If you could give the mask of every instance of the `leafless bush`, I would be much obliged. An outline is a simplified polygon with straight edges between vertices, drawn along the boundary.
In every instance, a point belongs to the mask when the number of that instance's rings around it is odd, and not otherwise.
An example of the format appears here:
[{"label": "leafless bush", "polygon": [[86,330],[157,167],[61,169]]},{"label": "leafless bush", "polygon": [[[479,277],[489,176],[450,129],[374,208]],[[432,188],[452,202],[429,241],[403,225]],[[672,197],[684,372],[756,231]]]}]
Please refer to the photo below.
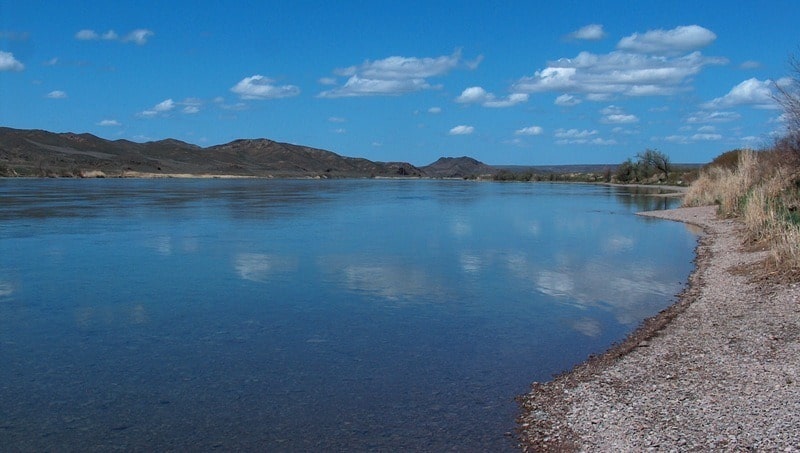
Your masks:
[{"label": "leafless bush", "polygon": [[784,111],[784,119],[786,126],[786,136],[779,140],[775,148],[792,155],[795,164],[800,164],[800,58],[796,55],[792,55],[789,60],[789,65],[791,76],[783,79],[778,83],[776,83],[777,94],[774,99],[780,104]]}]

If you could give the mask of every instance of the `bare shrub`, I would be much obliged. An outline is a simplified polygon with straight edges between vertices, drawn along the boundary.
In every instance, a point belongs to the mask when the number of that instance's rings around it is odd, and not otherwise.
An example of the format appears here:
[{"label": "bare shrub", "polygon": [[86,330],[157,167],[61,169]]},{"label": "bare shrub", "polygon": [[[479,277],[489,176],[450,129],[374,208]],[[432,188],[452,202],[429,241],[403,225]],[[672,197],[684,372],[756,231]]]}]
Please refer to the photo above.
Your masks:
[{"label": "bare shrub", "polygon": [[780,105],[783,108],[786,125],[786,135],[776,145],[776,149],[780,149],[791,155],[795,165],[800,165],[800,58],[796,55],[789,57],[789,68],[792,75],[788,78],[784,79],[775,84],[777,94],[774,98]]}]

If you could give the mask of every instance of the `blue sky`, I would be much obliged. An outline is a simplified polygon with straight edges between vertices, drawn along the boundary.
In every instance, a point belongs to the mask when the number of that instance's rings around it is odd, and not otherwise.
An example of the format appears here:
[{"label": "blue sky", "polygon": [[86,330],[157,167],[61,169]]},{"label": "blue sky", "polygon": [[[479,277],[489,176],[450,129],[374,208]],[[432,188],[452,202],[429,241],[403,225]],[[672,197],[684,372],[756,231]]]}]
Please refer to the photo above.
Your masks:
[{"label": "blue sky", "polygon": [[148,1],[58,2],[0,0],[0,126],[91,133],[104,138],[144,141],[174,138],[203,146],[225,143],[238,138],[264,138],[322,148],[345,155],[425,165],[442,156],[468,155],[490,164],[528,164],[617,163],[647,148],[661,149],[676,162],[706,162],[730,148],[766,146],[782,130],[781,113],[770,97],[776,83],[786,83],[789,56],[800,51],[800,5],[795,1],[574,1],[550,2],[404,1],[294,1],[288,2]]}]

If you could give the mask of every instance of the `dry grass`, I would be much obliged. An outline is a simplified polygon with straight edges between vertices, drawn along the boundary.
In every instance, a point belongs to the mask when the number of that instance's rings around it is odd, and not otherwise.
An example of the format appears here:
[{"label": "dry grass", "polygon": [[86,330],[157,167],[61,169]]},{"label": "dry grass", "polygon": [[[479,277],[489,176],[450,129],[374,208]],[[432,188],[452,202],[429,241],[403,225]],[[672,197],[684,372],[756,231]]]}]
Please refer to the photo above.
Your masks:
[{"label": "dry grass", "polygon": [[785,229],[781,235],[777,238],[776,245],[772,250],[773,257],[777,263],[794,263],[793,269],[798,269],[800,262],[800,225],[791,225]]},{"label": "dry grass", "polygon": [[775,264],[779,269],[790,270],[800,269],[800,215],[797,210],[800,205],[800,176],[796,163],[789,159],[778,149],[760,152],[746,151],[739,153],[738,165],[734,168],[719,166],[711,166],[703,171],[689,189],[684,201],[685,206],[699,206],[717,204],[719,216],[742,219],[745,225],[749,241],[765,245],[770,249]]},{"label": "dry grass", "polygon": [[748,150],[740,153],[738,166],[734,169],[718,166],[713,166],[701,172],[700,176],[693,182],[688,191],[684,202],[685,206],[702,206],[714,204],[719,205],[719,214],[726,217],[737,216],[741,214],[742,200],[752,186],[757,172],[758,160],[755,152]]}]

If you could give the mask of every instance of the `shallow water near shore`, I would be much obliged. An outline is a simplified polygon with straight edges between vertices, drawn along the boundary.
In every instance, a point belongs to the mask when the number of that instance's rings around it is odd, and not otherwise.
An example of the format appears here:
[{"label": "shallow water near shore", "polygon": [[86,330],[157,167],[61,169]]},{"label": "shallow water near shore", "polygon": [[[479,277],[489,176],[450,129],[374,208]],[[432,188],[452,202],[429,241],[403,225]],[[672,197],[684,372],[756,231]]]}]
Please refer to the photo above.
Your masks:
[{"label": "shallow water near shore", "polygon": [[0,362],[0,444],[14,450],[209,450],[485,450],[494,451],[514,447],[515,396],[527,392],[531,381],[546,379],[603,350],[675,300],[690,274],[696,236],[682,224],[639,217],[634,212],[677,207],[679,199],[648,196],[648,190],[576,184],[529,184],[415,180],[0,180]]}]

